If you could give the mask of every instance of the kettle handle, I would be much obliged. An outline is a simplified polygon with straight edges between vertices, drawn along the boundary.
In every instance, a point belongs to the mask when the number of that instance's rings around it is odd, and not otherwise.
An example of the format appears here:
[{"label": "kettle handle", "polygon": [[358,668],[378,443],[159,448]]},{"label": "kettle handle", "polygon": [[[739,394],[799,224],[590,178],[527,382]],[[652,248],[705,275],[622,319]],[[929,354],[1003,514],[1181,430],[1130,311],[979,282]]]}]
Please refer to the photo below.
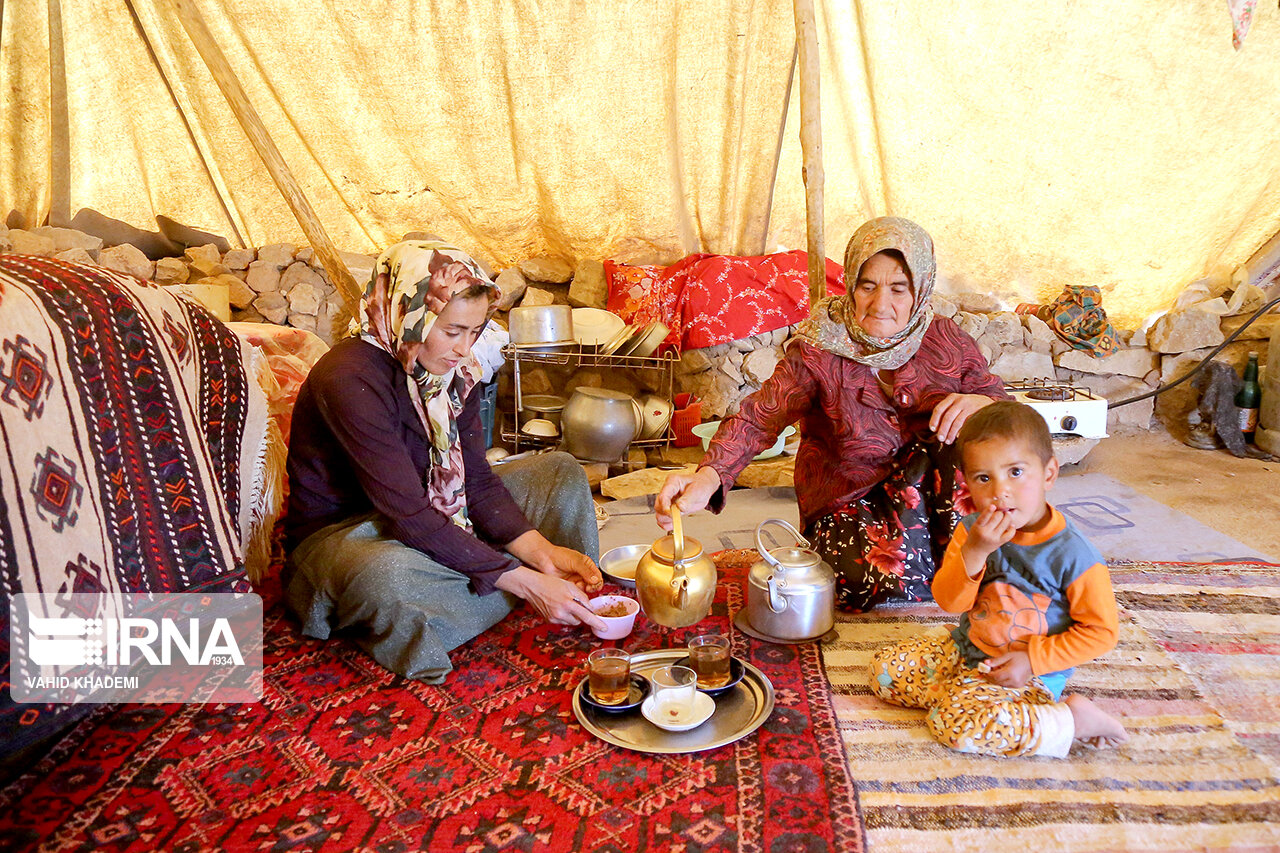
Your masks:
[{"label": "kettle handle", "polygon": [[683,566],[685,540],[683,532],[681,515],[678,508],[673,505],[671,509],[673,524],[673,552],[674,560],[672,577],[670,583],[673,590],[673,606],[682,611],[687,605],[689,580]]},{"label": "kettle handle", "polygon": [[768,593],[767,603],[770,609],[775,613],[781,613],[787,608],[787,599],[780,592],[778,588],[780,584],[775,578],[775,574],[771,573],[766,582]]},{"label": "kettle handle", "polygon": [[809,548],[810,542],[804,537],[788,522],[781,519],[773,518],[762,521],[756,528],[756,537],[757,549],[764,560],[777,569],[785,571],[785,567],[765,548],[761,534],[765,525],[772,524],[780,525],[793,534],[801,548]]}]

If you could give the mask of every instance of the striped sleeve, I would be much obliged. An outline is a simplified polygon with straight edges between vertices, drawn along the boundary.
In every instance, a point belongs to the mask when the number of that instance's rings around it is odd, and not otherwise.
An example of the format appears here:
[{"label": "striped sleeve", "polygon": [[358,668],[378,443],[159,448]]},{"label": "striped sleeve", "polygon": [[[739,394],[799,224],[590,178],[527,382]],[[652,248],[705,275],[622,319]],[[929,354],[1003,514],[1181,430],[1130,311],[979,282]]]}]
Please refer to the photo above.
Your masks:
[{"label": "striped sleeve", "polygon": [[942,561],[932,582],[931,588],[936,603],[944,610],[951,613],[959,613],[966,612],[972,608],[980,587],[980,583],[985,571],[976,578],[970,578],[967,572],[961,550],[968,536],[968,531],[964,524],[957,524]]},{"label": "striped sleeve", "polygon": [[1028,651],[1034,673],[1042,674],[1064,670],[1095,659],[1115,647],[1118,639],[1118,610],[1107,567],[1102,563],[1095,563],[1065,589],[1073,624],[1063,632],[1047,636],[1037,636],[1030,639]]}]

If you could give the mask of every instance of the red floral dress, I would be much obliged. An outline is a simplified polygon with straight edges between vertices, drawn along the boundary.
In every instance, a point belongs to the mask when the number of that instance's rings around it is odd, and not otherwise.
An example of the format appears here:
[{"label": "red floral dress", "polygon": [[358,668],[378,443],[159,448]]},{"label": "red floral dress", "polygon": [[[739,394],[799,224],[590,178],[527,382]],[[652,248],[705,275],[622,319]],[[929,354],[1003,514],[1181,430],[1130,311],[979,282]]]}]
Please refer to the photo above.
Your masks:
[{"label": "red floral dress", "polygon": [[881,387],[873,369],[802,342],[791,343],[773,376],[721,427],[703,463],[720,473],[722,488],[711,501],[713,511],[723,508],[727,490],[756,453],[770,445],[785,426],[800,420],[802,439],[794,468],[797,498],[804,532],[837,573],[837,604],[843,609],[862,612],[887,599],[922,600],[929,597],[929,584],[956,522],[970,510],[965,492],[956,477],[952,449],[932,439],[927,422],[934,407],[950,393],[974,393],[1004,400],[1003,381],[991,373],[975,342],[948,318],[933,320],[913,358],[894,372],[891,396]]}]

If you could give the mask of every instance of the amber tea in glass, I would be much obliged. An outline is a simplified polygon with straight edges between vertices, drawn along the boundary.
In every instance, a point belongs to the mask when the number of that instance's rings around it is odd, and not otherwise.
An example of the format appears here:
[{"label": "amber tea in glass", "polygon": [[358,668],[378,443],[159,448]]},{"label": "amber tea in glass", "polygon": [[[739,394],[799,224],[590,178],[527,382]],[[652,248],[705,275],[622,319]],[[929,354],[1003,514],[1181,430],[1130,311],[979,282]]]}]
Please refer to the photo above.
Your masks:
[{"label": "amber tea in glass", "polygon": [[589,689],[592,699],[601,705],[613,705],[622,704],[627,699],[630,687],[630,678],[629,655],[625,650],[613,648],[595,650],[588,656],[588,667]]},{"label": "amber tea in glass", "polygon": [[721,634],[699,635],[690,641],[688,645],[691,667],[697,674],[698,687],[709,689],[721,687],[730,681],[730,650],[729,639]]}]

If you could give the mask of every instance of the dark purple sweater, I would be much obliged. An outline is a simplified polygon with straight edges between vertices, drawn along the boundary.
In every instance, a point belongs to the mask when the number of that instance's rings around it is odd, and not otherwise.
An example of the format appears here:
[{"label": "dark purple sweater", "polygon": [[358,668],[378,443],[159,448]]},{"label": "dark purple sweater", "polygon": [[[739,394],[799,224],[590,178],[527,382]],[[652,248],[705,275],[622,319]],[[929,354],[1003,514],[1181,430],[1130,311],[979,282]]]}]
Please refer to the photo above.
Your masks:
[{"label": "dark purple sweater", "polygon": [[490,593],[498,577],[521,563],[498,549],[533,528],[487,463],[479,413],[481,396],[477,387],[466,401],[459,417],[468,510],[476,535],[466,532],[429,504],[423,477],[430,463],[429,437],[414,410],[401,366],[388,353],[355,337],[339,342],[315,364],[300,390],[293,415],[287,466],[290,485],[289,505],[286,520],[286,547],[289,551],[322,527],[375,510],[388,518],[392,536],[444,565],[469,575],[478,594]]}]

